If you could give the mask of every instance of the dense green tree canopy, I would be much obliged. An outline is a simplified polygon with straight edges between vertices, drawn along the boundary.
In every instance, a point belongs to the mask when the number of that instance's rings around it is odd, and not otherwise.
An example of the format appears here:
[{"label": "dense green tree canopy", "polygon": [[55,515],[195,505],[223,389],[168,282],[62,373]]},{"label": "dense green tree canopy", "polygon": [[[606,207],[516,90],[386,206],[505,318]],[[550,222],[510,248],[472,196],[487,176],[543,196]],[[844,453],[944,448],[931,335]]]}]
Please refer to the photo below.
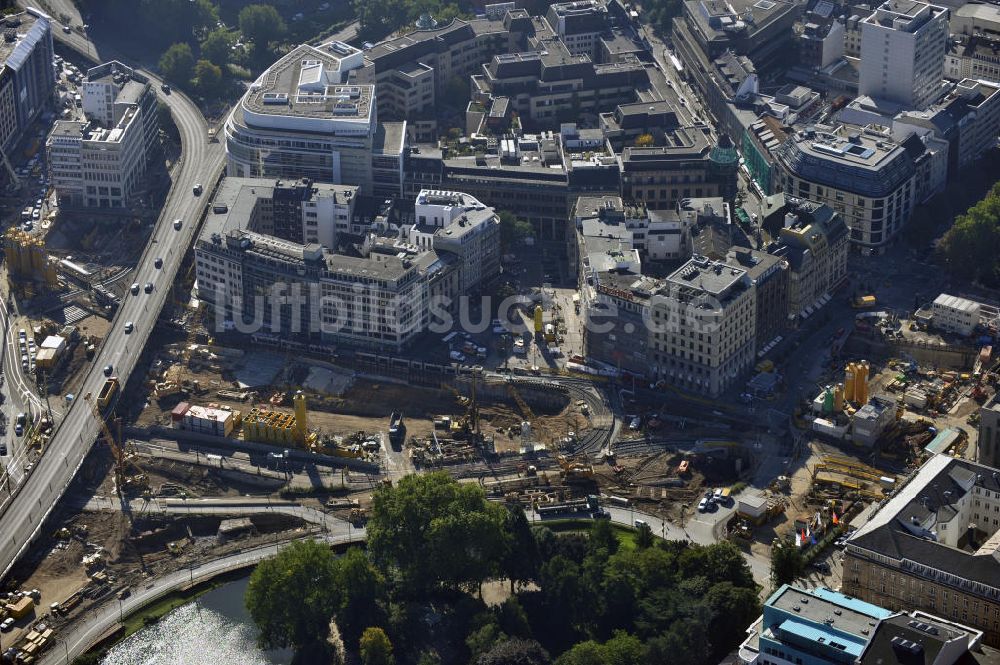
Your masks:
[{"label": "dense green tree canopy", "polygon": [[295,541],[287,546],[275,557],[261,562],[251,575],[245,598],[246,606],[259,631],[258,642],[265,648],[300,648],[312,642],[324,640],[329,631],[329,623],[340,600],[341,590],[338,586],[333,554],[326,545],[312,541]]},{"label": "dense green tree canopy", "polygon": [[445,472],[406,476],[394,487],[383,487],[375,493],[372,516],[367,526],[369,548],[376,563],[396,572],[407,587],[417,589],[438,586],[477,585],[498,573],[501,562],[505,560],[510,538],[505,528],[508,513],[504,507],[488,502],[479,486],[458,483]]},{"label": "dense green tree canopy", "polygon": [[244,7],[239,14],[239,27],[245,38],[251,40],[257,48],[266,48],[269,42],[279,39],[286,32],[286,24],[278,12],[273,6],[265,4],[255,4]]},{"label": "dense green tree canopy", "polygon": [[359,651],[363,665],[394,665],[395,661],[392,644],[384,631],[377,627],[370,627],[365,629],[360,639]]},{"label": "dense green tree canopy", "polygon": [[232,54],[232,48],[234,41],[232,34],[228,31],[220,28],[210,32],[206,38],[201,42],[201,54],[204,58],[221,67],[228,63]]},{"label": "dense green tree canopy", "polygon": [[206,59],[201,59],[196,63],[194,72],[198,90],[204,95],[209,96],[216,95],[221,92],[221,85],[223,81],[221,68],[217,65]]},{"label": "dense green tree canopy", "polygon": [[771,554],[771,576],[772,586],[776,589],[782,585],[790,583],[802,575],[805,569],[805,561],[798,547],[790,543],[783,542],[772,547]]},{"label": "dense green tree canopy", "polygon": [[190,46],[185,43],[175,43],[168,48],[161,57],[159,61],[160,70],[166,79],[177,84],[185,84],[189,82],[194,72],[195,60]]},{"label": "dense green tree canopy", "polygon": [[966,213],[957,217],[953,225],[942,239],[942,249],[950,267],[955,273],[964,278],[978,280],[989,286],[1000,286],[1000,183],[997,183],[983,199],[968,209]]}]

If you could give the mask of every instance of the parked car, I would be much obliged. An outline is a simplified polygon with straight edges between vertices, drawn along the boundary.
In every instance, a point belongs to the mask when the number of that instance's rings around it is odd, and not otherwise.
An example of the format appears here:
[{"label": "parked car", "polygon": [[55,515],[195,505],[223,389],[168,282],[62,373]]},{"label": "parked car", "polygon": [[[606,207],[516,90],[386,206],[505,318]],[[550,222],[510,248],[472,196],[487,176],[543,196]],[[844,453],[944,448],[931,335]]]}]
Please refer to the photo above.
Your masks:
[{"label": "parked car", "polygon": [[709,500],[706,498],[702,498],[698,505],[698,512],[706,512],[708,508],[709,504]]}]

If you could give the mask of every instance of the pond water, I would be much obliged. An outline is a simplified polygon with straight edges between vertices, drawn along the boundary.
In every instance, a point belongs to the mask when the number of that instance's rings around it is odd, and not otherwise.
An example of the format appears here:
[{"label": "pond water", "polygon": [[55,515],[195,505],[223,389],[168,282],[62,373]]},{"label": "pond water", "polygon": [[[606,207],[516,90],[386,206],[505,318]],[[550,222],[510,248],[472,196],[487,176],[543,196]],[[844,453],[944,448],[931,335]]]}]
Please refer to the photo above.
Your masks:
[{"label": "pond water", "polygon": [[256,646],[256,629],[244,605],[243,599],[249,578],[243,578],[224,585],[169,613],[158,622],[143,629],[113,647],[101,665],[288,665],[292,658],[292,650],[263,651]]}]

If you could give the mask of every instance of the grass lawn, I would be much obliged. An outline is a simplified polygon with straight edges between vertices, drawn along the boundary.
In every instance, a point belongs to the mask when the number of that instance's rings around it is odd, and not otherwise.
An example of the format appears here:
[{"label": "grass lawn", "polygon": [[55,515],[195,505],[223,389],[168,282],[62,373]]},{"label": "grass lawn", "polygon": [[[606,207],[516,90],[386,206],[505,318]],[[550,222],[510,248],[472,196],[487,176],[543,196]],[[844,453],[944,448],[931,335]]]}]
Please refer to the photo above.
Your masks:
[{"label": "grass lawn", "polygon": [[[563,519],[561,520],[546,520],[542,522],[535,523],[536,526],[540,525],[548,528],[557,533],[565,533],[574,532],[589,533],[595,521],[591,520],[577,519]],[[612,528],[620,544],[621,549],[628,551],[636,549],[635,535],[636,535],[635,529],[617,524],[611,524]]]}]

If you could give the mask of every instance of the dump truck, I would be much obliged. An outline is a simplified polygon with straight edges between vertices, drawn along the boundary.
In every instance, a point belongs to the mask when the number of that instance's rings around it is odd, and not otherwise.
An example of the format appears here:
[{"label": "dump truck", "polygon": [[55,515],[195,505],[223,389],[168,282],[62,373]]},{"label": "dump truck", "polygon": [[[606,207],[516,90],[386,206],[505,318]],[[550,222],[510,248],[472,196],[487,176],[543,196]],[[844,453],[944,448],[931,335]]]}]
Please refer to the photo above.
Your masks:
[{"label": "dump truck", "polygon": [[403,418],[401,412],[394,412],[390,415],[389,428],[389,437],[391,442],[395,443],[399,443],[405,435],[405,427],[403,424]]},{"label": "dump truck", "polygon": [[97,401],[98,408],[102,410],[107,408],[112,402],[119,388],[119,382],[118,377],[112,376],[107,379],[98,394]]}]

